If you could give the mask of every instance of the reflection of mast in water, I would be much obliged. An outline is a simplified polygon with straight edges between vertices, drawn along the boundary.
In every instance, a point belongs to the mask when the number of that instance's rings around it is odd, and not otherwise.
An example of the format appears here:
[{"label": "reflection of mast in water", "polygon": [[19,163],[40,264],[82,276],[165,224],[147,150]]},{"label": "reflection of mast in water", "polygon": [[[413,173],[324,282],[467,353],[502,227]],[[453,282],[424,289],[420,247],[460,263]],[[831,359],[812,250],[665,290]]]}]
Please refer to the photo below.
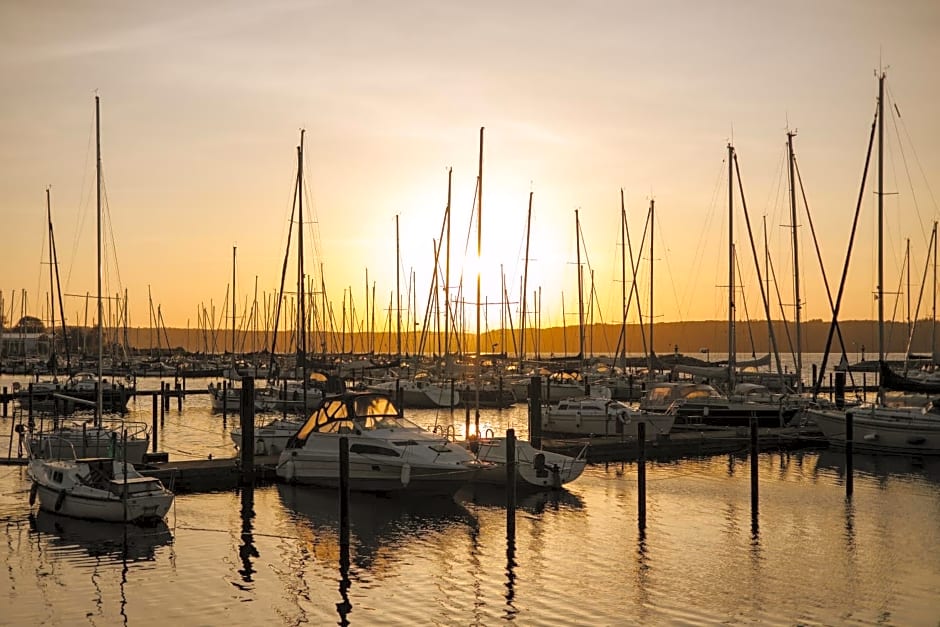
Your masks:
[{"label": "reflection of mast in water", "polygon": [[241,496],[241,514],[242,524],[241,535],[242,543],[239,547],[239,554],[243,567],[239,572],[244,583],[249,584],[253,582],[252,575],[256,572],[253,567],[252,558],[258,558],[259,554],[253,540],[253,520],[255,516],[254,507],[254,490],[253,486],[242,487]]}]

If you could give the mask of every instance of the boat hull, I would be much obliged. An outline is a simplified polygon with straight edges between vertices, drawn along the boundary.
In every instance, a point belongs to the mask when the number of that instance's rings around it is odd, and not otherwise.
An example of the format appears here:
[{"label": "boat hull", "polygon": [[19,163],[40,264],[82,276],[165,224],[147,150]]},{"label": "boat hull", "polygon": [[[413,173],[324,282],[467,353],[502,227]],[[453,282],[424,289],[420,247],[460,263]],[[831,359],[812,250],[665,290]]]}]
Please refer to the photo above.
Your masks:
[{"label": "boat hull", "polygon": [[634,439],[638,437],[638,425],[641,421],[646,424],[646,441],[652,441],[671,432],[676,416],[665,414],[656,414],[650,413],[638,414],[634,413],[622,420],[617,416],[613,416],[607,413],[597,414],[582,412],[561,412],[551,409],[543,413],[542,428],[543,432],[570,435],[620,435]]},{"label": "boat hull", "polygon": [[[934,414],[925,415],[918,411],[894,410],[887,408],[865,409],[853,411],[853,433],[852,442],[854,450],[883,453],[899,454],[940,455],[940,418]],[[842,412],[810,409],[805,411],[805,416],[817,425],[831,445],[842,448],[846,446],[846,415]]]},{"label": "boat hull", "polygon": [[123,502],[119,497],[111,498],[101,498],[60,491],[40,485],[36,496],[41,510],[73,518],[109,522],[126,522],[138,524],[153,523],[163,519],[168,512],[173,500],[173,495],[156,494],[128,499],[126,516]]},{"label": "boat hull", "polygon": [[[587,463],[584,451],[576,457],[536,449],[527,441],[519,439],[516,443],[516,487],[524,489],[558,489],[580,477]],[[486,438],[473,443],[469,446],[483,463],[488,464],[473,477],[473,484],[486,485],[505,486],[510,478],[507,471],[506,438]]]}]

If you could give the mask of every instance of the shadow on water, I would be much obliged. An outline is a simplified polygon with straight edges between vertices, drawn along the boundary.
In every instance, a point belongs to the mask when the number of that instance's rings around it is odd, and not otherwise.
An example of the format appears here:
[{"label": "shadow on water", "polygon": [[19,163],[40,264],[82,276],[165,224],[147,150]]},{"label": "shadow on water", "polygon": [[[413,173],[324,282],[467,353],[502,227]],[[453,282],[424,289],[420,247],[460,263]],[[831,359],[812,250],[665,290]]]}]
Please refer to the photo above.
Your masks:
[{"label": "shadow on water", "polygon": [[91,557],[112,559],[115,563],[122,562],[151,561],[155,559],[157,550],[172,543],[172,535],[164,520],[151,527],[75,519],[44,511],[39,511],[29,516],[30,530],[41,538],[46,537],[52,549],[70,549],[77,546],[82,549]]},{"label": "shadow on water", "polygon": [[241,543],[239,547],[239,554],[243,567],[238,571],[246,585],[250,585],[253,581],[253,575],[255,571],[252,560],[259,557],[259,553],[254,543],[253,522],[255,517],[254,504],[254,487],[248,486],[241,489],[240,499],[241,503],[240,513],[241,517]]}]

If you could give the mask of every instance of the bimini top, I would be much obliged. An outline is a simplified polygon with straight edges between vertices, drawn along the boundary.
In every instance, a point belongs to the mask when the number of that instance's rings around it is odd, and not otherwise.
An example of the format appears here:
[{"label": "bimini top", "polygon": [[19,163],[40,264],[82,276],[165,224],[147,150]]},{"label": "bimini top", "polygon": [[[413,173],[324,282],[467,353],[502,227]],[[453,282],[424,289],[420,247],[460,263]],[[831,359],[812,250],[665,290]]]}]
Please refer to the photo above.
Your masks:
[{"label": "bimini top", "polygon": [[403,418],[391,397],[383,393],[365,392],[361,393],[350,393],[328,397],[324,400],[287,444],[286,448],[301,448],[311,433],[350,434],[362,435],[367,432],[424,431],[421,427]]}]

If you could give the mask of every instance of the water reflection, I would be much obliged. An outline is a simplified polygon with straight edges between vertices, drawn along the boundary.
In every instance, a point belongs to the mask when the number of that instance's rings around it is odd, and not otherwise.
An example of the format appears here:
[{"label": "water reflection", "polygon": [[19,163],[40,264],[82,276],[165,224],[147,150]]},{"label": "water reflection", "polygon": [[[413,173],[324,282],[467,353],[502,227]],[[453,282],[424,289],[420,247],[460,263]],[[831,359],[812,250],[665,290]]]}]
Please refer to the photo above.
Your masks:
[{"label": "water reflection", "polygon": [[[517,509],[538,516],[548,511],[580,510],[584,508],[584,502],[581,497],[565,489],[517,493],[515,505]],[[507,503],[506,489],[500,487],[480,485],[465,487],[456,494],[455,498],[456,502],[491,508],[498,507],[506,507]]]},{"label": "water reflection", "polygon": [[[471,513],[452,499],[444,498],[399,497],[394,498],[362,493],[350,493],[349,512],[352,541],[355,551],[351,564],[355,569],[370,570],[381,568],[386,562],[395,563],[393,551],[406,544],[422,539],[429,532],[441,533],[453,528],[467,525],[473,518]],[[339,556],[339,501],[337,491],[279,484],[277,488],[280,500],[295,522],[310,526],[317,540],[337,543],[332,555]]]},{"label": "water reflection", "polygon": [[53,550],[67,550],[77,546],[91,557],[121,562],[151,561],[155,559],[158,548],[172,543],[172,535],[164,520],[151,527],[75,519],[44,511],[38,512],[29,516],[30,530],[40,538],[46,537]]},{"label": "water reflection", "polygon": [[[856,453],[853,456],[853,467],[856,474],[868,475],[877,479],[880,487],[884,488],[887,480],[892,477],[907,480],[914,478],[921,478],[931,483],[940,485],[940,458],[928,456],[880,455]],[[826,449],[819,452],[817,464],[817,469],[827,469],[836,473],[841,477],[845,476],[846,465],[844,450]]]},{"label": "water reflection", "polygon": [[259,553],[254,543],[253,530],[253,521],[255,517],[254,504],[254,489],[251,485],[241,489],[241,544],[238,549],[243,568],[238,571],[244,584],[251,584],[255,571],[251,558],[259,558]]}]

